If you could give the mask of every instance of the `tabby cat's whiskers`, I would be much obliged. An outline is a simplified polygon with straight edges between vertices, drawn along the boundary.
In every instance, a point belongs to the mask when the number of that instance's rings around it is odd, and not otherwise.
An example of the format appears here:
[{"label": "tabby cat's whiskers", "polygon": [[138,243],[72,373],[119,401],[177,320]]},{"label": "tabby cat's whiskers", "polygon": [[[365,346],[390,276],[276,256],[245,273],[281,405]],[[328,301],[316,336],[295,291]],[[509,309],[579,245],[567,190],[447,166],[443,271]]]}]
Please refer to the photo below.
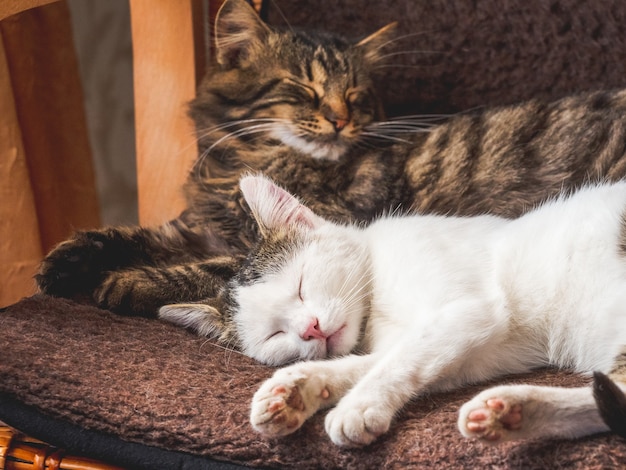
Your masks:
[{"label": "tabby cat's whiskers", "polygon": [[201,139],[210,135],[217,131],[226,129],[232,127],[256,123],[271,122],[290,122],[290,120],[282,118],[256,118],[252,119],[247,119],[231,121],[215,126],[198,133],[198,139]]},{"label": "tabby cat's whiskers", "polygon": [[418,31],[420,32],[415,32],[397,36],[390,39],[382,44],[381,43],[381,48],[384,48],[392,44],[400,42],[406,39],[410,39],[419,36],[427,35],[432,33],[434,31]]},{"label": "tabby cat's whiskers", "polygon": [[411,142],[408,140],[395,137],[391,136],[381,133],[367,132],[363,132],[361,135],[365,137],[371,137],[377,139],[388,140],[396,143],[400,143],[407,144]]},{"label": "tabby cat's whiskers", "polygon": [[430,129],[439,124],[449,116],[441,115],[434,114],[432,115],[420,115],[402,116],[384,121],[370,123],[360,135],[366,139],[374,139],[385,140],[397,143],[409,143],[410,141],[396,136],[399,134],[413,135],[417,133],[426,132],[430,131]]},{"label": "tabby cat's whiskers", "polygon": [[197,174],[202,165],[204,160],[209,157],[219,159],[217,156],[212,154],[213,150],[217,148],[226,141],[233,139],[238,139],[242,137],[248,137],[257,134],[264,134],[275,129],[276,124],[281,124],[290,123],[290,120],[279,118],[260,118],[256,119],[250,119],[231,121],[208,129],[199,134],[199,140],[218,132],[226,130],[233,127],[244,126],[233,131],[227,133],[218,139],[209,147],[200,154],[198,160],[193,164]]},{"label": "tabby cat's whiskers", "polygon": [[400,56],[400,55],[423,54],[441,54],[441,52],[440,51],[418,50],[410,50],[406,51],[401,51],[393,52],[386,54],[383,55],[379,57],[379,60],[382,60],[386,58]]}]

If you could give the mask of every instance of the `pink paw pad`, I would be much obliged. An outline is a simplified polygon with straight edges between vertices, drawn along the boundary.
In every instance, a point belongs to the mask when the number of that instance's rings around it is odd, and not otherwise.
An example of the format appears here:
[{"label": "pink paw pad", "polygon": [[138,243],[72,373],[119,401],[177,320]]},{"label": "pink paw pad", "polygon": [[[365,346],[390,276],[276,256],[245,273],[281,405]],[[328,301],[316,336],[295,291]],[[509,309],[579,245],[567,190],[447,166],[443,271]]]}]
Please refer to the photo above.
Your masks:
[{"label": "pink paw pad", "polygon": [[515,404],[508,406],[504,400],[497,398],[486,400],[486,407],[473,410],[468,416],[467,428],[471,433],[479,434],[482,439],[489,441],[497,441],[501,439],[503,430],[511,431],[520,429],[522,426],[522,408],[521,404]]}]

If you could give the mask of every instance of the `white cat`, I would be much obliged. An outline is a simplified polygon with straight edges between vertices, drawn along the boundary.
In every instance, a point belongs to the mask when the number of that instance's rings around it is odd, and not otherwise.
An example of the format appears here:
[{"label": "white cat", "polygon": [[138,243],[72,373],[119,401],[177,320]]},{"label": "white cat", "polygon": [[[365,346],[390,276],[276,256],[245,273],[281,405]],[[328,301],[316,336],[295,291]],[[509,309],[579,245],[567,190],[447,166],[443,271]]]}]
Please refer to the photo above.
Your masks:
[{"label": "white cat", "polygon": [[[394,415],[412,398],[428,392],[448,390],[503,375],[550,365],[585,373],[604,372],[626,389],[626,286],[626,183],[586,187],[573,195],[547,203],[514,221],[490,216],[463,218],[412,215],[383,217],[366,228],[334,224],[322,219],[263,176],[242,178],[240,187],[260,227],[263,240],[233,284],[234,317],[244,353],[273,366],[296,360],[305,360],[280,369],[254,394],[250,416],[253,427],[267,437],[291,434],[319,409],[334,406],[325,419],[325,429],[334,443],[344,446],[367,445],[388,430]],[[570,389],[511,384],[486,390],[461,407],[458,424],[463,435],[493,442],[534,437],[576,437],[608,430],[596,406],[591,387]]]}]

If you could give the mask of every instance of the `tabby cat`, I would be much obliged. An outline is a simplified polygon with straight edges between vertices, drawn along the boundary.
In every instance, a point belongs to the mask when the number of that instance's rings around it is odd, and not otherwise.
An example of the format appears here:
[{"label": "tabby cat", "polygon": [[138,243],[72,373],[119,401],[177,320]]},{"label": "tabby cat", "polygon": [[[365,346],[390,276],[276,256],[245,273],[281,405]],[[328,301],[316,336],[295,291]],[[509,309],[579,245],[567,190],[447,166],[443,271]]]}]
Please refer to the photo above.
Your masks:
[{"label": "tabby cat", "polygon": [[[326,431],[335,444],[344,446],[367,445],[387,431],[394,416],[412,398],[512,373],[522,373],[547,364],[585,373],[596,371],[605,373],[626,390],[626,182],[585,187],[571,196],[561,196],[513,220],[494,216],[452,217],[436,215],[386,216],[364,226],[332,223],[322,218],[263,176],[246,176],[239,185],[261,229],[261,241],[232,283],[234,318],[244,353],[268,364],[302,361],[277,370],[254,394],[251,410],[251,424],[262,434],[274,437],[293,433],[317,410],[334,406],[325,419]],[[507,384],[483,391],[460,408],[458,425],[463,435],[491,442],[528,438],[577,437],[608,430],[597,408],[591,387],[567,388]]]},{"label": "tabby cat", "polygon": [[154,316],[162,305],[183,302],[201,302],[204,317],[178,317],[178,322],[232,345],[238,342],[229,307],[226,286],[257,239],[259,233],[239,192],[238,181],[242,171],[261,171],[309,204],[318,214],[330,220],[368,222],[380,214],[398,210],[466,215],[486,213],[515,217],[563,189],[578,187],[589,180],[613,180],[626,176],[626,91],[596,92],[548,103],[532,101],[516,106],[457,115],[425,132],[421,129],[398,134],[407,128],[406,120],[385,120],[372,83],[372,74],[393,31],[393,24],[359,41],[349,41],[334,35],[305,31],[273,29],[262,22],[245,0],[226,0],[216,20],[216,58],[189,109],[195,122],[200,153],[186,184],[187,209],[176,219],[158,228],[115,227],[79,232],[56,247],[43,261],[36,280],[42,292],[62,297],[89,296],[99,305],[120,313]]}]

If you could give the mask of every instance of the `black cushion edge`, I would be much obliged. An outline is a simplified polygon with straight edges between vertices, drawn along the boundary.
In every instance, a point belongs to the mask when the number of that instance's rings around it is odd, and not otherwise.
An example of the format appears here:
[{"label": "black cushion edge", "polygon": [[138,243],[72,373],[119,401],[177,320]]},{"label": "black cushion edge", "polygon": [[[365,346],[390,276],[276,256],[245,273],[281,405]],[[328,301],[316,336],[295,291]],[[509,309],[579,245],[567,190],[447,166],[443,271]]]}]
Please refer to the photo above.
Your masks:
[{"label": "black cushion edge", "polygon": [[130,469],[197,470],[232,470],[250,468],[235,464],[218,461],[194,455],[172,451],[137,443],[128,442],[112,435],[82,428],[77,425],[49,417],[34,408],[23,403],[6,393],[0,393],[0,421],[26,434],[56,447],[62,448],[73,454],[87,457]]}]

